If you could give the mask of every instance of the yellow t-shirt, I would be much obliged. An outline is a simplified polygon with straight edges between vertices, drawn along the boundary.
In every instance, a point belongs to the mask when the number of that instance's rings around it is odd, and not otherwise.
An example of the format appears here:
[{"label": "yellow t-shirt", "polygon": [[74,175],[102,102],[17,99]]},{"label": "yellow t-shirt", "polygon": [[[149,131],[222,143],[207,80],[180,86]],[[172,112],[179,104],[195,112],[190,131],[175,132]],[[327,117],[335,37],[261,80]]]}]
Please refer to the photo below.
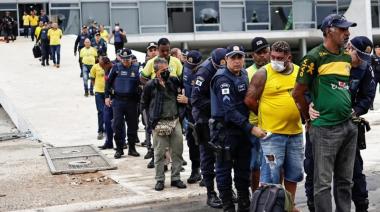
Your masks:
[{"label": "yellow t-shirt", "polygon": [[38,38],[42,29],[42,27],[38,26],[37,28],[36,26],[35,33],[35,37]]},{"label": "yellow t-shirt", "polygon": [[30,27],[31,26],[37,26],[39,21],[39,17],[37,16],[29,16]]},{"label": "yellow t-shirt", "polygon": [[96,49],[92,47],[88,48],[84,47],[85,48],[82,48],[80,52],[80,56],[82,59],[82,63],[86,65],[94,65],[97,55],[97,51]]},{"label": "yellow t-shirt", "polygon": [[29,19],[29,15],[23,15],[23,25],[25,26],[29,26],[30,23]]},{"label": "yellow t-shirt", "polygon": [[93,66],[90,71],[90,78],[91,78],[95,79],[94,86],[94,91],[100,93],[104,93],[105,91],[105,72],[99,64],[98,62],[97,64],[93,65]]},{"label": "yellow t-shirt", "polygon": [[[170,56],[169,66],[170,76],[177,76],[177,77],[181,76],[183,67],[181,62],[180,61],[180,60],[175,57]],[[158,56],[155,57],[149,60],[141,73],[141,75],[147,78],[151,78],[151,79],[155,78],[154,63],[154,61]]]},{"label": "yellow t-shirt", "polygon": [[51,29],[49,29],[48,32],[48,36],[50,40],[50,45],[60,45],[60,41],[62,36],[62,32],[61,29],[55,29],[57,30]]},{"label": "yellow t-shirt", "polygon": [[259,102],[259,126],[264,130],[278,134],[293,135],[302,133],[301,115],[292,96],[292,92],[294,88],[297,76],[299,70],[299,66],[293,64],[293,71],[291,74],[287,75],[279,73],[272,69],[270,62],[265,67],[267,73],[267,77],[264,89]]},{"label": "yellow t-shirt", "polygon": [[[248,68],[246,69],[248,74],[249,84],[251,81],[253,76],[257,71],[258,70],[255,64],[252,65]],[[258,121],[258,119],[257,115],[253,112],[251,111],[249,115],[249,122],[254,125],[257,125]]]},{"label": "yellow t-shirt", "polygon": [[104,30],[101,32],[100,33],[101,38],[102,38],[107,42],[108,42],[109,34],[106,30]]}]

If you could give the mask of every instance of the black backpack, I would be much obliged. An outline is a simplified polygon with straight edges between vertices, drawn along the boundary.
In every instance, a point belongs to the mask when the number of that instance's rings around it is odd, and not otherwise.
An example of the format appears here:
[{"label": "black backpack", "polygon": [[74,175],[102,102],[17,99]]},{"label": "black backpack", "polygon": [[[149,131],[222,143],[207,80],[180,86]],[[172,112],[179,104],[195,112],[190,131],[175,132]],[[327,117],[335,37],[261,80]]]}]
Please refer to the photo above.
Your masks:
[{"label": "black backpack", "polygon": [[41,57],[42,56],[41,49],[39,45],[35,44],[32,50],[33,52],[34,57],[37,58]]},{"label": "black backpack", "polygon": [[250,208],[250,212],[282,212],[286,211],[291,212],[293,208],[292,198],[290,193],[283,188],[283,186],[278,184],[267,184],[260,187],[254,192],[252,196]]}]

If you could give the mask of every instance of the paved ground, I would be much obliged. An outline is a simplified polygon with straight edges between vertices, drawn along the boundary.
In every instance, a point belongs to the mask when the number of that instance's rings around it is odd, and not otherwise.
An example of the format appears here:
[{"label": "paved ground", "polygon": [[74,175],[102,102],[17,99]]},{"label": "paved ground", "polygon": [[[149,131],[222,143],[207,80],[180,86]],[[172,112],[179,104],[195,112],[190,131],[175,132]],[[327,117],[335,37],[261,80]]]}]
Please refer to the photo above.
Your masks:
[{"label": "paved ground", "polygon": [[[170,177],[167,172],[166,189],[162,192],[153,191],[154,182],[154,170],[145,168],[148,161],[141,158],[124,157],[120,160],[113,160],[113,150],[103,151],[119,168],[115,170],[83,175],[50,175],[45,159],[41,154],[41,147],[45,142],[55,146],[63,146],[87,144],[101,145],[102,141],[96,140],[96,116],[95,101],[93,97],[83,98],[83,87],[76,58],[73,55],[74,37],[63,37],[61,68],[47,67],[41,67],[38,60],[32,58],[32,42],[21,39],[9,44],[0,44],[0,73],[4,77],[0,77],[0,93],[6,94],[18,113],[29,122],[42,143],[25,139],[0,142],[0,211],[39,208],[44,208],[49,211],[81,210],[132,211],[164,211],[216,211],[205,207],[204,200],[205,190],[197,185],[188,185],[188,189],[180,190],[169,187]],[[368,135],[368,149],[362,152],[370,190],[371,211],[379,211],[380,198],[379,191],[380,160],[377,155],[380,144],[376,141],[380,134],[380,100],[376,99],[375,110],[366,116],[372,124],[372,130]],[[0,134],[5,132],[14,131],[14,127],[0,109]],[[297,205],[306,212],[303,183],[300,183],[296,199]],[[190,173],[190,166],[187,165],[181,179],[186,180]],[[143,155],[147,150],[139,146],[138,151]],[[142,129],[139,133],[140,140],[145,139]],[[185,144],[185,158],[189,162],[187,149]]]}]

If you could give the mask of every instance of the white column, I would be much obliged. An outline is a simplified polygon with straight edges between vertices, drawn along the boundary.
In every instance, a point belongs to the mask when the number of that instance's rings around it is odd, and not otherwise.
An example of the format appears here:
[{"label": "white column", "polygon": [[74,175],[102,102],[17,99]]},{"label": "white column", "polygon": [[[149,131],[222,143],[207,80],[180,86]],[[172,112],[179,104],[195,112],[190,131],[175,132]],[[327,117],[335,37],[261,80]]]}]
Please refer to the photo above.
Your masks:
[{"label": "white column", "polygon": [[299,40],[299,44],[300,56],[299,54],[300,58],[301,58],[305,56],[307,52],[307,45],[306,38],[302,38],[300,39]]},{"label": "white column", "polygon": [[370,39],[372,40],[372,30],[371,9],[371,0],[351,0],[351,3],[348,9],[344,15],[350,21],[356,22],[357,23],[357,27],[350,28],[350,32],[351,32],[350,38],[352,38],[356,36],[366,36]]}]

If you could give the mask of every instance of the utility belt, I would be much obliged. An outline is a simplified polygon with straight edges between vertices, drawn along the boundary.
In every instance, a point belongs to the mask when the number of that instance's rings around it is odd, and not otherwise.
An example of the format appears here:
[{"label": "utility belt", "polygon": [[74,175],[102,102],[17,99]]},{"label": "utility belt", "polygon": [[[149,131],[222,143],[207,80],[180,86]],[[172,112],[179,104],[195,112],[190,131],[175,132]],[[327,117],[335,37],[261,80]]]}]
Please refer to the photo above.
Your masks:
[{"label": "utility belt", "polygon": [[116,94],[118,93],[112,95],[113,99],[124,101],[137,101],[138,99],[137,94]]},{"label": "utility belt", "polygon": [[238,130],[238,128],[237,127],[230,124],[227,124],[220,120],[217,120],[212,118],[209,120],[210,136],[210,140],[208,144],[209,144],[211,148],[214,152],[217,160],[219,161],[223,161],[227,162],[232,160],[231,151],[231,146],[227,141],[227,136],[234,132]]},{"label": "utility belt", "polygon": [[361,150],[366,149],[366,142],[365,133],[371,130],[371,128],[369,123],[366,119],[359,117],[353,117],[352,120],[358,127],[358,132],[357,141],[359,150]]}]

